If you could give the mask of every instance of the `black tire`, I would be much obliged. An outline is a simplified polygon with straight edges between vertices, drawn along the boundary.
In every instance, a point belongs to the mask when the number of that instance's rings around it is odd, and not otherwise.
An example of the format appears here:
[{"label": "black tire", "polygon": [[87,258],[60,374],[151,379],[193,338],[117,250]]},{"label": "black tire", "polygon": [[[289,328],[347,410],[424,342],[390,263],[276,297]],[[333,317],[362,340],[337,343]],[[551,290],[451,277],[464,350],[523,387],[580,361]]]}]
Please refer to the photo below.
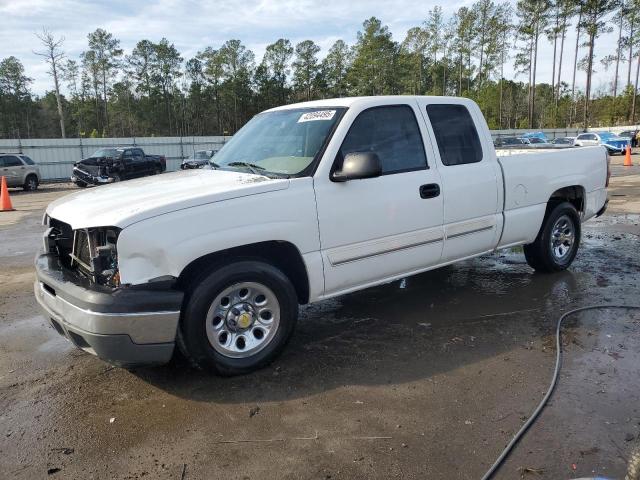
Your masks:
[{"label": "black tire", "polygon": [[[581,234],[581,227],[579,214],[574,206],[566,201],[549,207],[541,228],[534,242],[524,246],[525,257],[528,264],[538,272],[550,273],[565,270],[571,265],[578,251]],[[568,226],[566,231],[571,228],[573,240],[570,246],[566,248],[565,253],[561,255],[552,248],[552,238],[554,227],[562,225],[566,221]],[[559,242],[561,248],[567,246],[563,243]],[[562,239],[565,233],[561,233]]]},{"label": "black tire", "polygon": [[36,191],[39,185],[38,177],[37,176],[33,174],[29,174],[25,179],[24,185],[23,186],[23,190],[26,191]]},{"label": "black tire", "polygon": [[76,181],[75,184],[80,188],[85,188],[89,185],[87,183],[80,181]]},{"label": "black tire", "polygon": [[[216,374],[226,376],[245,374],[266,366],[278,356],[287,344],[294,330],[298,314],[298,302],[295,289],[286,275],[276,267],[261,260],[247,259],[240,259],[231,263],[220,265],[209,274],[193,279],[187,287],[180,325],[177,335],[177,343],[182,353],[194,367]],[[232,358],[215,349],[209,339],[206,330],[207,314],[213,302],[225,289],[243,282],[254,282],[268,287],[277,299],[280,312],[278,326],[274,328],[275,332],[269,341],[262,349],[251,355],[241,358]]]},{"label": "black tire", "polygon": [[114,183],[122,181],[122,177],[118,173],[115,173],[110,175],[110,177],[114,180],[110,183]]}]

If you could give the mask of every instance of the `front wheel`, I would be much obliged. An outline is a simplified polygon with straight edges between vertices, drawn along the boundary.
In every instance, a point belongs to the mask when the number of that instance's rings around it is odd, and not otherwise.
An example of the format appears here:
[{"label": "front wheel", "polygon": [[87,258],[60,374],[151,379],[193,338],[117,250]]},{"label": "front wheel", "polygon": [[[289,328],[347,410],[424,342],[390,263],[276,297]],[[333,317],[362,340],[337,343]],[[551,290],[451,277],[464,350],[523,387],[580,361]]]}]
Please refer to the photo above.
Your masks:
[{"label": "front wheel", "polygon": [[548,212],[538,235],[533,243],[524,246],[524,252],[528,264],[537,271],[549,273],[565,270],[571,265],[577,253],[581,235],[580,217],[576,209],[571,203],[565,202],[558,204]]},{"label": "front wheel", "polygon": [[23,187],[23,190],[28,191],[33,191],[37,190],[39,184],[37,176],[31,174],[26,177]]},{"label": "front wheel", "polygon": [[186,301],[178,334],[178,344],[183,354],[198,368],[221,375],[235,375],[247,373],[266,366],[284,349],[293,332],[297,320],[298,304],[295,289],[284,273],[271,264],[258,260],[242,260],[219,267],[199,281],[195,280],[187,290]]}]

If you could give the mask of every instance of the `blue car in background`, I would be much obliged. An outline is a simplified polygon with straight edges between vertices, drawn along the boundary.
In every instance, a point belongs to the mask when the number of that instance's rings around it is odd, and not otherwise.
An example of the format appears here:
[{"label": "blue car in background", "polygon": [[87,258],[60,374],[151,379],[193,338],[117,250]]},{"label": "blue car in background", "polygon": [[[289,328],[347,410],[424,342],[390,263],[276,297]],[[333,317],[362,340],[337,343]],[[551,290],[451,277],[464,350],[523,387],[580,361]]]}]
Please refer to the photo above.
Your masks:
[{"label": "blue car in background", "polygon": [[523,134],[521,137],[522,138],[529,140],[529,143],[533,144],[548,143],[547,137],[544,133],[544,132],[539,131],[541,132],[532,132]]},{"label": "blue car in background", "polygon": [[611,132],[589,132],[587,133],[583,133],[577,136],[574,143],[575,146],[580,146],[601,145],[605,147],[610,155],[617,154],[624,154],[628,144],[631,145],[630,138],[621,137]]}]

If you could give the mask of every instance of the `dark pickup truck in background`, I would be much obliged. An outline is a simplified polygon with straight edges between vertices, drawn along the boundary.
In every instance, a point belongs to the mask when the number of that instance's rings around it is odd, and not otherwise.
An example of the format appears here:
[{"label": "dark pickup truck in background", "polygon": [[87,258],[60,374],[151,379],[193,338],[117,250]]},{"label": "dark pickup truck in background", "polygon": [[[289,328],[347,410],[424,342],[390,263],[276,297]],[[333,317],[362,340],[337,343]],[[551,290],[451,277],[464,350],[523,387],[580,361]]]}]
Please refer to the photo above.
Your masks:
[{"label": "dark pickup truck in background", "polygon": [[89,185],[100,185],[140,177],[162,173],[166,170],[166,158],[162,155],[146,155],[141,148],[133,147],[112,147],[108,148],[102,148],[93,153],[90,157],[75,163],[71,179],[78,187],[85,187]]}]

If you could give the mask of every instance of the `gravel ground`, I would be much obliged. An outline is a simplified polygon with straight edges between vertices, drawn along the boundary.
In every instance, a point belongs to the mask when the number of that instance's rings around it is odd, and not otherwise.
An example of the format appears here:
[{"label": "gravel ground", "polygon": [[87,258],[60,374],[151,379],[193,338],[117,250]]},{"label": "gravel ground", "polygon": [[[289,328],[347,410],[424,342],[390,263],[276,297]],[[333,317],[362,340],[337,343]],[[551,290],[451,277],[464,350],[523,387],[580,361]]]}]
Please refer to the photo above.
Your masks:
[{"label": "gravel ground", "polygon": [[[553,334],[556,318],[567,309],[598,303],[639,304],[640,167],[622,168],[619,156],[614,160],[610,210],[602,217],[584,224],[582,247],[571,270],[555,275],[534,275],[519,251],[501,252],[303,308],[299,326],[286,352],[272,366],[250,375],[228,379],[204,376],[177,359],[167,366],[129,371],[112,367],[73,347],[47,324],[33,300],[33,256],[40,243],[40,222],[46,203],[74,190],[69,184],[43,185],[38,193],[11,192],[16,212],[0,213],[0,470],[2,478],[198,479],[203,478],[256,479],[386,479],[390,478],[479,479],[545,393],[555,356]],[[602,309],[568,319],[564,339],[566,355],[560,382],[550,404],[496,477],[501,479],[528,478],[555,479],[589,477],[623,478],[640,434],[640,394],[638,372],[640,357],[640,314]]]}]

